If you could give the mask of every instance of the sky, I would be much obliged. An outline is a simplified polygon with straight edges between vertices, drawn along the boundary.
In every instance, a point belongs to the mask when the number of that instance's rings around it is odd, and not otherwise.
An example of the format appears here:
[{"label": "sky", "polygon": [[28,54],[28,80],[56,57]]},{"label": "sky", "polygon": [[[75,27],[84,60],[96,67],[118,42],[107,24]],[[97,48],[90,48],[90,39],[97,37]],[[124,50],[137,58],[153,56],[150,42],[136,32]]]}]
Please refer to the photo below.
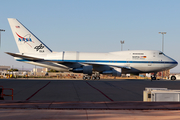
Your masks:
[{"label": "sky", "polygon": [[[180,15],[179,17],[180,9],[180,0],[0,0],[0,29],[6,30],[5,32],[1,32],[0,65],[5,65],[17,68],[33,68],[33,65],[15,61],[14,58],[4,53],[5,52],[12,52],[17,53],[19,52],[10,28],[7,18],[16,18],[22,23],[52,50],[57,52],[64,51],[95,52],[107,52],[120,51],[121,47],[120,40],[126,41],[123,45],[123,50],[162,50],[162,35],[157,32],[168,32],[164,36],[164,53],[180,63],[180,53],[179,55],[180,47]],[[172,72],[180,72],[180,65],[170,70]]]}]

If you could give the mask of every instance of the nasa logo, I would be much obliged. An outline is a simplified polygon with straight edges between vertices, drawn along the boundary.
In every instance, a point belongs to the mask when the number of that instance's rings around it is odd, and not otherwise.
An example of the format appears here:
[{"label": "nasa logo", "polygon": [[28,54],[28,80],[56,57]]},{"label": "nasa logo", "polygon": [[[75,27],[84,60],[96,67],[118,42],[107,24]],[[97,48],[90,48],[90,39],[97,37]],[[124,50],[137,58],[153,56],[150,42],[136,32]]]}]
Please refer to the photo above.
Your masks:
[{"label": "nasa logo", "polygon": [[19,41],[22,42],[20,41],[29,42],[33,42],[29,36],[29,38],[25,38],[16,33],[19,38],[18,41]]}]

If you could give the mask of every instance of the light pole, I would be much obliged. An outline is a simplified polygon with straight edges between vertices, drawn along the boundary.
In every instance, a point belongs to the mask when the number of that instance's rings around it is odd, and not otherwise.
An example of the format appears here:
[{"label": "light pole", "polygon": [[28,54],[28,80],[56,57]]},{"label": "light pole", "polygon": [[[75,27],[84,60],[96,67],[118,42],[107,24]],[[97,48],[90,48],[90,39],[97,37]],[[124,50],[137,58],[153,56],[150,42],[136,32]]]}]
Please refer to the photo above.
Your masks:
[{"label": "light pole", "polygon": [[1,45],[1,31],[5,32],[5,30],[1,29],[0,30],[0,47]]},{"label": "light pole", "polygon": [[[162,52],[164,52],[164,34],[168,33],[166,32],[159,32],[159,34],[162,34]],[[163,70],[162,72],[162,80],[163,78]]]},{"label": "light pole", "polygon": [[123,48],[124,41],[120,41],[121,45],[121,50],[122,52]]}]

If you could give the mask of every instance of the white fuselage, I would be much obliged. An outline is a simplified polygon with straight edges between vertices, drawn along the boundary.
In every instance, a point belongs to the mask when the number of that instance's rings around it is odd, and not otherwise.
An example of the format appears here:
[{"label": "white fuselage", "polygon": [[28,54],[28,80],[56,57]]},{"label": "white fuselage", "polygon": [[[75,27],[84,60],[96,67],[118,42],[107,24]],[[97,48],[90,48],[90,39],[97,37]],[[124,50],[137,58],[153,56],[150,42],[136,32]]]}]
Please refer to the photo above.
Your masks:
[{"label": "white fuselage", "polygon": [[[93,70],[100,72],[106,71],[111,69],[113,67],[117,67],[122,68],[122,73],[144,73],[155,72],[173,68],[174,67],[178,64],[176,61],[160,52],[161,51],[143,50],[132,50],[130,51],[123,51],[104,53],[95,53],[75,52],[53,52],[49,54],[41,54],[41,56],[38,54],[23,54],[29,56],[41,58],[45,60],[46,61],[41,62],[41,61],[32,62],[34,61],[29,61],[17,58],[18,61],[22,61],[37,65],[44,67],[55,69],[59,71],[69,71],[70,68],[79,68],[83,65],[89,64],[87,65],[94,65]],[[51,61],[53,62],[48,62]]]}]

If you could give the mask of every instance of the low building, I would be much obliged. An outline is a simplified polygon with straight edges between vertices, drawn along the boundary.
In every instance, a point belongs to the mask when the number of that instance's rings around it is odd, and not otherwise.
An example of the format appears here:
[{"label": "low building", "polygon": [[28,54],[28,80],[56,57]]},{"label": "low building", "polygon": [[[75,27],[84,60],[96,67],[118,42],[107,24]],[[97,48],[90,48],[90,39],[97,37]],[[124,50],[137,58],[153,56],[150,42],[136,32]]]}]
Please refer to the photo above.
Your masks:
[{"label": "low building", "polygon": [[0,66],[0,71],[6,71],[12,67],[9,66]]},{"label": "low building", "polygon": [[42,70],[42,68],[33,68],[33,72],[35,73],[43,71]]}]

